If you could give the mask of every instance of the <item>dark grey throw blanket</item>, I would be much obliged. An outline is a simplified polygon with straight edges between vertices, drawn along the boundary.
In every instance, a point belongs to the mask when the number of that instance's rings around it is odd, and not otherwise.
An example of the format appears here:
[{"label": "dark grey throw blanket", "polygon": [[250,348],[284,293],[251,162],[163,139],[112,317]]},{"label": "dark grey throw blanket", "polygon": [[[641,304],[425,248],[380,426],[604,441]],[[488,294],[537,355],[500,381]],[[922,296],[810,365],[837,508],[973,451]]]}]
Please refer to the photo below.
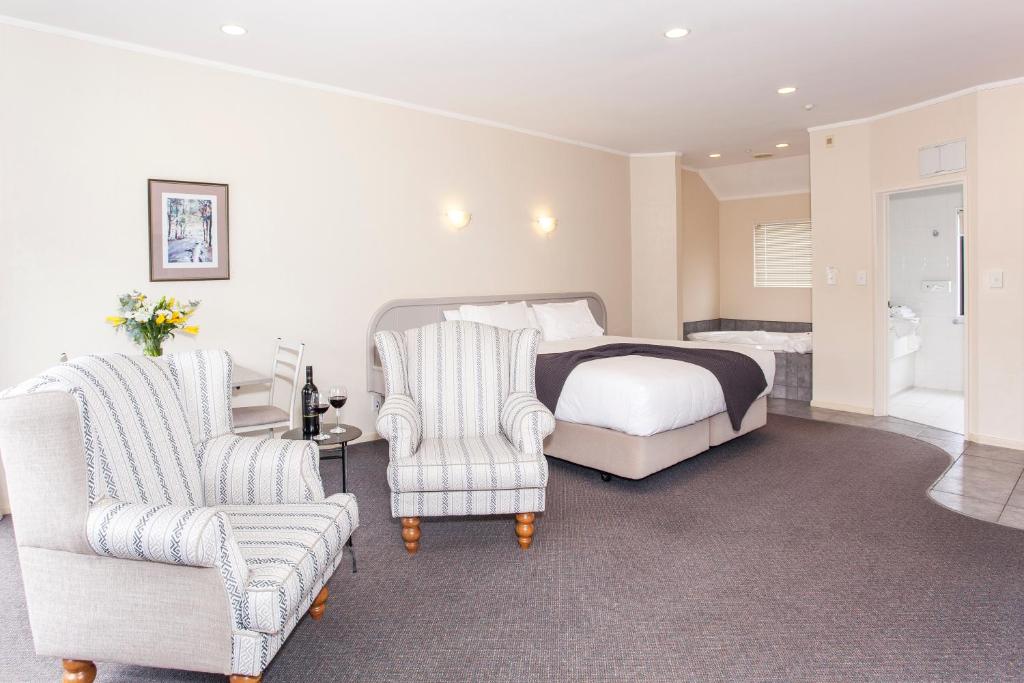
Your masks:
[{"label": "dark grey throw blanket", "polygon": [[742,420],[750,406],[767,386],[766,379],[758,363],[745,354],[729,350],[688,348],[649,344],[617,343],[579,350],[538,355],[536,366],[536,386],[539,399],[553,414],[565,382],[574,368],[584,362],[604,358],[637,355],[668,359],[690,363],[706,369],[712,373],[722,387],[728,415],[734,430],[739,430]]}]

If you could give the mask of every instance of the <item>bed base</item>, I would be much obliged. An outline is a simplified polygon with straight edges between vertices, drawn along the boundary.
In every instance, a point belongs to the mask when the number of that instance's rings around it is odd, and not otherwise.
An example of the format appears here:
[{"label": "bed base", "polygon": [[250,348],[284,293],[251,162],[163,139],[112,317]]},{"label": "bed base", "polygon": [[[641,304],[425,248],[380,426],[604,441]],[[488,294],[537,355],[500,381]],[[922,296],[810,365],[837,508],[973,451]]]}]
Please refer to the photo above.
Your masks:
[{"label": "bed base", "polygon": [[719,413],[694,424],[649,436],[635,436],[604,428],[557,420],[555,432],[545,441],[545,455],[599,470],[606,481],[605,475],[613,475],[629,479],[641,479],[661,470],[765,425],[767,421],[767,399],[763,396],[752,404],[746,414],[738,431],[734,431],[726,413]]}]

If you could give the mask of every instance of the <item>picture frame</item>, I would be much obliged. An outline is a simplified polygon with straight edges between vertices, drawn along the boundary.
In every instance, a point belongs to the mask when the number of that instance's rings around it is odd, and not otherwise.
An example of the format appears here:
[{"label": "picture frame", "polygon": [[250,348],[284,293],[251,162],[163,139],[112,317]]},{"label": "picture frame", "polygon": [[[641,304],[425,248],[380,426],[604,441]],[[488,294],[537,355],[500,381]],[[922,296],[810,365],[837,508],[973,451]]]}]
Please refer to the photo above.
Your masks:
[{"label": "picture frame", "polygon": [[157,179],[148,179],[149,258],[151,282],[202,280],[225,280],[230,278],[229,223],[229,189],[228,184]]}]

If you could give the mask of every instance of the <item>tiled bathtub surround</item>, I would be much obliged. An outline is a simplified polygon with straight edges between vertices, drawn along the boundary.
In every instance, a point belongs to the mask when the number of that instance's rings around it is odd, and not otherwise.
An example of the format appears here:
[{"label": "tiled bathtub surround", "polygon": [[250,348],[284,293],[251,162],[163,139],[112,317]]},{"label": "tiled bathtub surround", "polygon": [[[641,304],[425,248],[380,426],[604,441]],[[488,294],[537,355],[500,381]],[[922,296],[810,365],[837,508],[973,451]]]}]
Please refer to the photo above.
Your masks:
[{"label": "tiled bathtub surround", "polygon": [[684,338],[691,333],[724,330],[730,331],[761,330],[772,332],[812,332],[812,324],[805,322],[768,321],[721,318],[708,320],[684,322],[683,327]]},{"label": "tiled bathtub surround", "polygon": [[[806,354],[775,352],[776,372],[773,388],[769,396],[773,398],[781,398],[800,401],[810,401],[812,380],[812,354]],[[691,333],[725,330],[731,331],[762,330],[772,332],[812,332],[812,323],[799,322],[766,321],[731,319],[719,319],[686,322],[683,325],[684,339]]]},{"label": "tiled bathtub surround", "polygon": [[776,371],[774,384],[769,396],[773,398],[781,398],[802,401],[811,401],[812,370],[812,360],[813,354],[806,354],[779,352],[775,352]]}]

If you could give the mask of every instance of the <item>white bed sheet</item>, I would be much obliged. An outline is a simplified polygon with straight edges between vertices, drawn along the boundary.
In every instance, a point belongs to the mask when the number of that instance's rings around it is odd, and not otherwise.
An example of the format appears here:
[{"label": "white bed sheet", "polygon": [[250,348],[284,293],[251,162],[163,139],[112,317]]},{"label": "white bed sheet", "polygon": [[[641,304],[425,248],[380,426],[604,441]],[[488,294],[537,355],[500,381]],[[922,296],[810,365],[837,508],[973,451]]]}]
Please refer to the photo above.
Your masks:
[{"label": "white bed sheet", "polygon": [[[607,428],[637,436],[646,436],[689,425],[726,410],[722,388],[711,372],[696,365],[673,360],[640,356],[627,356],[589,361],[578,365],[568,377],[556,406],[555,417],[560,420]],[[763,396],[770,392],[774,380],[775,360],[774,353],[743,345],[603,336],[540,343],[539,354],[569,351],[616,343],[644,343],[694,348],[728,349],[745,354],[756,361],[764,373],[767,383]]]}]

